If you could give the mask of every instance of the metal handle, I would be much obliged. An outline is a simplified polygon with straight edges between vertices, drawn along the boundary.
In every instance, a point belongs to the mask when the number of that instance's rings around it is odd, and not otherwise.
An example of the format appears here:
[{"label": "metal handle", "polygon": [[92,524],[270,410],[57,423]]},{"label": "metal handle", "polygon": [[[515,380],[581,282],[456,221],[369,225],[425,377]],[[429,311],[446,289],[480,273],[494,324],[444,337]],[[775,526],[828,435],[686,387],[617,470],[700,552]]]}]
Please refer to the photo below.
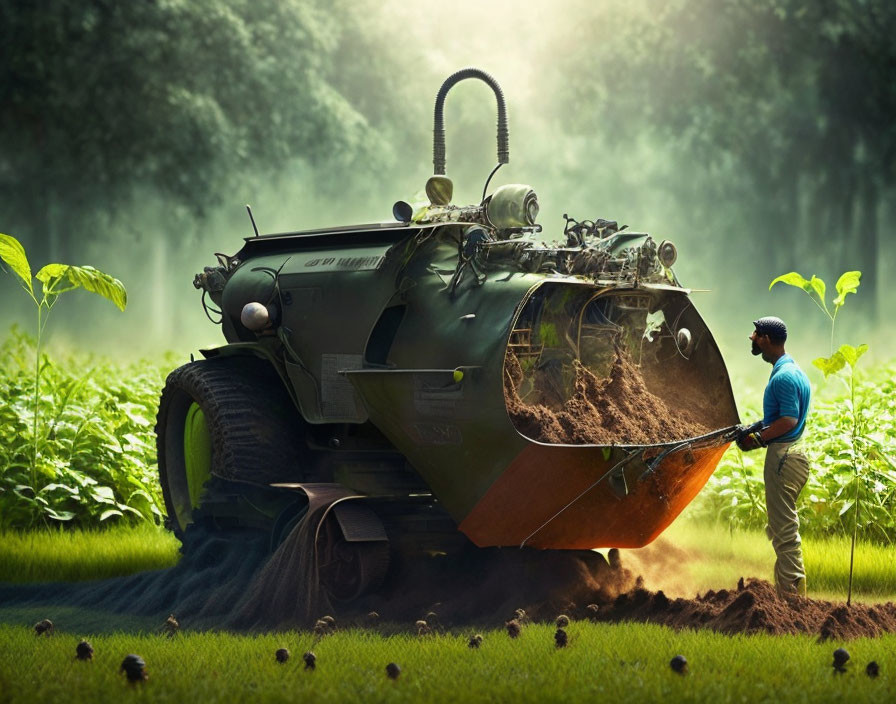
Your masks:
[{"label": "metal handle", "polygon": [[434,116],[434,132],[433,153],[434,175],[445,175],[446,150],[445,145],[445,134],[443,116],[444,102],[448,92],[459,81],[469,78],[478,78],[491,87],[496,97],[498,113],[497,118],[497,153],[499,165],[509,163],[509,149],[506,107],[502,90],[495,79],[487,73],[475,68],[465,68],[453,74],[444,81],[436,97]]}]

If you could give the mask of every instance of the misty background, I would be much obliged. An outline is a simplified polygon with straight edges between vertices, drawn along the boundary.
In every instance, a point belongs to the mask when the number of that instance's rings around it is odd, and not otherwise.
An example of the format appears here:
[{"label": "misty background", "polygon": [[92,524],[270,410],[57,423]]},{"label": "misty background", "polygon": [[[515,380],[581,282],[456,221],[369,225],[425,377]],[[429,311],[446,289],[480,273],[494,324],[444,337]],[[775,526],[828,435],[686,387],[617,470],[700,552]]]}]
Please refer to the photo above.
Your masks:
[{"label": "misty background", "polygon": [[[418,193],[432,171],[432,110],[437,90],[448,74],[471,65],[491,73],[505,90],[510,125],[510,160],[490,184],[529,183],[539,195],[544,239],[561,238],[564,212],[577,219],[605,218],[674,242],[680,254],[675,269],[684,286],[709,290],[692,294],[732,368],[763,379],[768,370],[748,354],[753,318],[778,314],[792,329],[788,348],[808,371],[813,357],[828,354],[829,323],[802,292],[782,285],[767,291],[773,277],[792,270],[827,281],[830,301],[838,275],[853,268],[863,271],[861,286],[838,316],[837,344],[870,342],[872,359],[892,358],[894,292],[886,277],[896,263],[893,228],[896,218],[896,5],[885,0],[675,0],[512,2],[361,0],[162,0],[135,2],[50,0],[35,5],[1,0],[0,8],[0,230],[22,241],[34,271],[51,261],[94,266],[124,281],[130,299],[125,314],[97,296],[77,292],[58,303],[48,326],[50,348],[74,347],[128,360],[172,351],[183,361],[198,348],[225,343],[219,328],[206,319],[191,279],[220,252],[234,254],[252,232],[244,205],[250,202],[261,233],[391,220],[392,203]],[[462,81],[446,100],[447,174],[455,181],[455,203],[478,203],[486,177],[496,163],[494,95],[479,81]],[[0,274],[0,336],[14,323],[31,330],[33,307],[10,274]]]}]

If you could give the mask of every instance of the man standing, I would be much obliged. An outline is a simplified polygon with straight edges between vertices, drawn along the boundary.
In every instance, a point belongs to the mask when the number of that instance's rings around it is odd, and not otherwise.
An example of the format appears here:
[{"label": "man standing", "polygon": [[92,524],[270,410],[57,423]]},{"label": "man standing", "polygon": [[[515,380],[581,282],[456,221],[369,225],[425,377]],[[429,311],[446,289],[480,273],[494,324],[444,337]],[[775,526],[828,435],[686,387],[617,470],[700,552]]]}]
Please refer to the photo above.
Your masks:
[{"label": "man standing", "polygon": [[785,351],[787,328],[781,319],[774,317],[764,317],[753,322],[755,329],[750,337],[753,355],[761,355],[764,361],[774,365],[763,398],[763,421],[736,441],[741,450],[748,451],[761,447],[767,447],[764,469],[764,476],[768,522],[766,531],[777,555],[774,572],[777,589],[782,594],[806,594],[806,581],[802,555],[796,501],[808,478],[809,466],[805,455],[795,447],[803,432],[810,403],[811,390],[807,376]]}]

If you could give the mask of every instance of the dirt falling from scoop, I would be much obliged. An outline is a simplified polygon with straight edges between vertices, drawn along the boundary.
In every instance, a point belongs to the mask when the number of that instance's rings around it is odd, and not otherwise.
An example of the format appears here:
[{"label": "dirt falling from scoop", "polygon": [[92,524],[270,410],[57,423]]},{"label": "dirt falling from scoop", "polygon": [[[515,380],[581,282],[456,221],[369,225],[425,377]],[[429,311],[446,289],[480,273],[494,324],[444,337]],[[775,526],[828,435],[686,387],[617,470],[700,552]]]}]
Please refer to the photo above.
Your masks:
[{"label": "dirt falling from scoop", "polygon": [[[695,420],[686,410],[671,408],[665,401],[648,390],[641,371],[624,348],[617,347],[614,361],[607,378],[601,379],[578,361],[574,361],[575,375],[573,392],[558,411],[540,403],[530,404],[520,397],[519,390],[524,374],[518,359],[509,352],[505,364],[504,387],[505,399],[509,414],[517,429],[528,437],[545,443],[610,445],[615,444],[651,444],[675,441],[704,434],[712,430]],[[540,382],[536,371],[536,386]]]}]

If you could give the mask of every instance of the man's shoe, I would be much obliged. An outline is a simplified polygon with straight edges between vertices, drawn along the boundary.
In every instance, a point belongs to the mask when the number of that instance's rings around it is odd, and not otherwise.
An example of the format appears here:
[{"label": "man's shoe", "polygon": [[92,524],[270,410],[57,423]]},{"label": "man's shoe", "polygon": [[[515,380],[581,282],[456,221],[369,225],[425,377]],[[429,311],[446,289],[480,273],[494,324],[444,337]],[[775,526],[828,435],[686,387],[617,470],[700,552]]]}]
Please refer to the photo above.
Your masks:
[{"label": "man's shoe", "polygon": [[776,583],[776,590],[779,596],[783,597],[792,596],[796,596],[807,597],[806,581],[805,578],[800,578],[786,586]]}]

